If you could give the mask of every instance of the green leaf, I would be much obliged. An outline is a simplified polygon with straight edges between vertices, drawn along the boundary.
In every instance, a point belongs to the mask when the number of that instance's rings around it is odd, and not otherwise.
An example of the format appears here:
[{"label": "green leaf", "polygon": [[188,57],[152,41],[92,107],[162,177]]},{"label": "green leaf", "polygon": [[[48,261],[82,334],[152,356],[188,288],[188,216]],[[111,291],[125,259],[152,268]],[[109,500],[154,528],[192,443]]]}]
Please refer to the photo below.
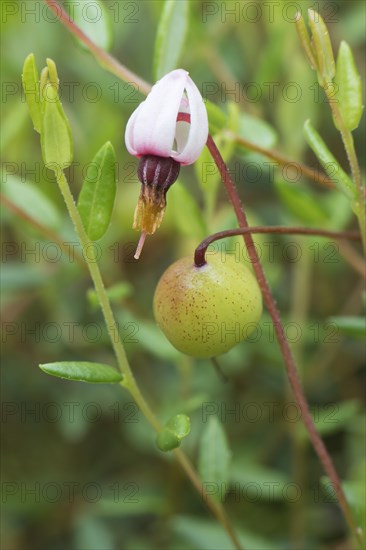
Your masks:
[{"label": "green leaf", "polygon": [[157,436],[156,441],[157,445],[159,449],[165,452],[170,451],[180,446],[182,439],[188,435],[190,431],[190,420],[188,416],[184,414],[177,414],[169,420],[162,430]]},{"label": "green leaf", "polygon": [[317,60],[319,85],[324,86],[328,84],[333,80],[335,74],[335,64],[333,52],[328,30],[322,18],[319,13],[309,8],[308,12],[310,28],[312,32],[312,43],[314,52]]},{"label": "green leaf", "polygon": [[166,0],[159,23],[156,36],[153,65],[155,80],[159,79],[166,74],[176,68],[182,51],[189,22],[189,0]]},{"label": "green leaf", "polygon": [[121,327],[136,327],[137,330],[132,330],[128,329],[130,334],[124,341],[127,346],[130,342],[134,347],[137,344],[157,358],[175,362],[181,355],[168,340],[155,322],[147,321],[135,316],[131,312],[124,309],[123,311],[117,311],[117,318],[118,322]]},{"label": "green leaf", "polygon": [[304,122],[304,131],[305,139],[323,167],[329,177],[340,190],[347,196],[352,199],[357,199],[357,190],[353,182],[343,170],[324,142],[321,137],[311,124],[310,119]]},{"label": "green leaf", "polygon": [[[183,548],[189,550],[223,550],[232,550],[233,545],[228,535],[222,527],[213,521],[200,518],[196,516],[185,516],[175,515],[171,520],[171,528],[178,538],[179,541],[184,543]],[[283,549],[283,545],[273,542],[273,536],[270,541],[261,535],[254,534],[243,529],[241,521],[239,528],[235,528],[236,533],[243,548],[254,550],[276,550]]]},{"label": "green leaf", "polygon": [[69,166],[72,162],[73,154],[73,147],[71,131],[68,120],[65,114],[58,96],[57,91],[51,83],[47,83],[44,88],[44,98],[42,102],[43,110],[41,136],[41,143],[43,160],[48,167],[56,172],[61,169],[62,170]]},{"label": "green leaf", "polygon": [[[345,41],[341,41],[337,58],[336,69],[335,82],[337,86],[335,98],[339,101],[339,109],[346,128],[351,131],[357,128],[361,119],[363,110],[362,95],[362,86],[361,79],[355,64],[351,48]],[[335,126],[340,130],[334,118]]]},{"label": "green leaf", "polygon": [[190,431],[190,419],[187,415],[183,414],[177,414],[169,420],[165,426],[174,432],[180,440],[187,436]]},{"label": "green leaf", "polygon": [[220,108],[217,105],[206,99],[205,100],[205,104],[208,116],[209,126],[209,131],[211,134],[215,134],[227,126],[227,114]]},{"label": "green leaf", "polygon": [[366,337],[366,321],[365,317],[358,317],[345,316],[341,317],[329,317],[328,321],[337,325],[337,328],[344,334],[351,337],[365,339]]},{"label": "green leaf", "polygon": [[[203,149],[203,150],[200,156],[194,164],[195,173],[200,186],[203,192],[205,203],[205,219],[212,220],[221,178],[220,173],[207,147]],[[235,143],[233,137],[225,132],[221,132],[214,136],[214,140],[225,162],[228,163],[234,152],[235,148]]]},{"label": "green leaf", "polygon": [[318,69],[317,65],[316,56],[312,46],[307,28],[303,17],[302,16],[301,12],[298,12],[295,19],[295,22],[298,35],[306,56],[312,69],[316,70]]},{"label": "green leaf", "polygon": [[[365,486],[365,464],[362,464],[362,469],[357,480],[348,481],[342,480],[341,484],[346,496],[348,502],[354,512],[354,516],[362,533],[362,537],[366,527],[365,520]],[[326,496],[328,502],[332,502],[336,503],[338,501],[333,483],[328,476],[321,476],[320,481],[320,485],[322,490]]]},{"label": "green leaf", "polygon": [[[332,403],[315,409],[312,414],[317,431],[324,436],[343,430],[350,427],[361,410],[361,406],[359,401],[354,399],[338,403]],[[309,437],[304,425],[300,423],[297,433],[297,437],[302,441],[309,441]]]},{"label": "green leaf", "polygon": [[180,446],[181,441],[177,435],[171,430],[166,428],[159,432],[156,438],[156,442],[157,446],[161,451],[166,452],[170,451]]},{"label": "green leaf", "polygon": [[[110,14],[103,1],[99,0],[69,0],[64,4],[71,18],[91,41],[104,50],[109,51],[112,45],[113,37],[112,22]],[[78,42],[83,50],[90,51],[79,39]]]},{"label": "green leaf", "polygon": [[228,445],[225,433],[222,426],[216,417],[210,416],[207,425],[204,430],[202,435],[200,444],[198,468],[202,482],[209,484],[213,484],[220,489],[213,497],[219,498],[224,496],[225,492],[222,488],[227,486],[229,479],[229,467],[231,454]]},{"label": "green leaf", "polygon": [[[237,456],[230,466],[230,480],[234,487],[238,484],[241,487],[248,487],[248,492],[253,485],[253,490],[259,500],[272,502],[274,500],[282,501],[283,497],[283,489],[286,484],[290,482],[291,478],[285,473],[279,470],[266,466],[249,456]],[[261,487],[262,490],[259,492],[257,487]],[[271,485],[271,490],[268,489]]]},{"label": "green leaf", "polygon": [[180,182],[176,182],[172,187],[168,196],[169,206],[169,210],[172,214],[174,222],[182,234],[188,237],[193,237],[197,239],[202,239],[206,234],[206,226],[203,218],[202,213],[190,191],[184,186]]},{"label": "green leaf", "polygon": [[49,198],[35,185],[29,182],[23,182],[17,177],[10,175],[6,175],[6,179],[0,188],[4,194],[12,203],[23,211],[29,216],[43,225],[52,229],[58,229],[61,222],[61,217],[59,212]]},{"label": "green leaf", "polygon": [[[278,136],[276,132],[270,124],[259,118],[245,113],[240,113],[238,131],[239,136],[254,144],[264,148],[271,148],[276,144]],[[237,147],[243,148],[243,145],[237,144]]]},{"label": "green leaf", "polygon": [[350,222],[353,215],[353,213],[349,199],[342,193],[340,193],[336,190],[329,192],[323,197],[323,203],[326,208],[328,212],[328,222],[327,226],[332,229],[336,230],[340,230],[345,229]]},{"label": "green leaf", "polygon": [[116,191],[116,179],[115,166],[116,168],[115,153],[112,144],[108,141],[97,153],[89,167],[78,200],[78,208],[86,233],[91,240],[98,240],[104,235],[108,228],[111,219]]},{"label": "green leaf", "polygon": [[73,527],[73,546],[76,548],[81,548],[89,550],[99,550],[103,548],[107,548],[111,549],[115,547],[112,533],[108,525],[102,520],[97,517],[81,514],[75,519],[75,523]]},{"label": "green leaf", "polygon": [[[111,302],[118,302],[124,299],[129,296],[133,293],[133,288],[131,284],[127,282],[123,281],[114,285],[106,290],[107,296]],[[94,307],[99,306],[99,301],[97,293],[94,289],[88,289],[87,294],[87,298],[90,304]]]},{"label": "green leaf", "polygon": [[41,105],[39,87],[39,79],[37,67],[35,62],[35,58],[33,52],[26,57],[23,67],[22,83],[29,111],[33,124],[35,130],[39,133],[41,132]]},{"label": "green leaf", "polygon": [[123,378],[120,372],[116,371],[113,367],[104,364],[88,362],[65,361],[46,364],[40,364],[39,367],[46,373],[63,379],[93,383],[117,383],[121,382]]},{"label": "green leaf", "polygon": [[48,74],[48,79],[49,81],[56,90],[57,92],[59,88],[59,80],[56,66],[55,62],[52,59],[48,58],[46,60],[47,64]]},{"label": "green leaf", "polygon": [[296,218],[307,224],[319,225],[322,226],[327,225],[328,218],[328,214],[325,208],[322,207],[318,196],[298,184],[294,184],[281,180],[275,182],[276,190],[282,202]]},{"label": "green leaf", "polygon": [[[3,307],[5,307],[5,300],[11,293],[44,286],[45,276],[45,272],[39,264],[34,265],[29,263],[12,261],[8,261],[2,265],[0,272],[0,288],[3,301]],[[10,260],[12,253],[17,254],[18,250],[17,246],[8,249],[5,242],[3,245],[3,256],[6,260]],[[8,243],[12,245],[14,243]]]}]

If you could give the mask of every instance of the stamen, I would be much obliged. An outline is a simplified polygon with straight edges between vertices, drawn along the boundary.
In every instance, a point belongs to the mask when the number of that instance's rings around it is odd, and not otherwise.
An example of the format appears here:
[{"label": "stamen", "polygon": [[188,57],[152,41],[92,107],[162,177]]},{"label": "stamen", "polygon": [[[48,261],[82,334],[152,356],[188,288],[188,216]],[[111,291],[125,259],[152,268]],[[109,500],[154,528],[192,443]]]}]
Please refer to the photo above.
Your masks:
[{"label": "stamen", "polygon": [[145,231],[142,231],[140,237],[136,250],[134,257],[137,261],[139,259],[142,249],[144,245],[147,234]]}]

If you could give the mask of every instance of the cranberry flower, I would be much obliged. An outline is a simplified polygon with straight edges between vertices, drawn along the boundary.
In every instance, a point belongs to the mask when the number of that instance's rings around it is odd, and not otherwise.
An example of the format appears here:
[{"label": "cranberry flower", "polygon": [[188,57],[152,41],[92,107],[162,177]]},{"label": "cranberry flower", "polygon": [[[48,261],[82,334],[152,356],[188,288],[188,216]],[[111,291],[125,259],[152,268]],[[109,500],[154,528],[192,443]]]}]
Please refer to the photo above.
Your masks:
[{"label": "cranberry flower", "polygon": [[[138,170],[138,177],[142,184],[138,203],[135,211],[134,228],[142,230],[135,257],[139,257],[147,234],[153,234],[161,223],[166,205],[166,193],[178,177],[181,165],[191,164],[197,160],[207,140],[208,132],[208,122],[206,109],[200,92],[185,70],[177,69],[167,74],[154,85],[145,101],[141,103],[131,116],[126,127],[125,138],[126,146],[130,154],[141,158]],[[183,119],[177,120],[181,112],[190,116]]]}]

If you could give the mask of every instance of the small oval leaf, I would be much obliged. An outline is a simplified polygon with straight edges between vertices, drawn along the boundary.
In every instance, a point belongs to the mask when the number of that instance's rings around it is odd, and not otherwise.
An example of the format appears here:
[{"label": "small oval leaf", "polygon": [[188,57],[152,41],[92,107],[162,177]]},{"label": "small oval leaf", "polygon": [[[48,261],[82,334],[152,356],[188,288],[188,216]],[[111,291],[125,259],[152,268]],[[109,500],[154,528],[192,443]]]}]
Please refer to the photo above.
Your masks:
[{"label": "small oval leaf", "polygon": [[[107,51],[111,49],[113,38],[112,23],[110,15],[103,2],[99,0],[69,0],[64,4],[71,18],[90,40],[102,49]],[[83,49],[89,51],[82,41],[78,39],[78,42]]]},{"label": "small oval leaf", "polygon": [[187,436],[190,432],[190,419],[187,415],[183,414],[177,414],[168,421],[166,427],[173,431],[180,440]]},{"label": "small oval leaf", "polygon": [[47,83],[44,89],[44,97],[42,103],[43,109],[41,136],[41,143],[43,160],[48,167],[55,171],[64,169],[71,165],[73,156],[73,146],[70,126],[55,88],[51,83]]},{"label": "small oval leaf", "polygon": [[123,377],[121,373],[117,371],[112,367],[104,364],[89,362],[63,361],[65,362],[59,362],[44,364],[40,364],[39,367],[46,373],[63,379],[93,383],[118,383],[122,381]]},{"label": "small oval leaf", "polygon": [[88,169],[78,200],[78,208],[86,233],[91,240],[98,240],[104,235],[108,228],[111,219],[115,197],[116,189],[115,154],[114,149],[111,143],[107,142],[96,154]]},{"label": "small oval leaf", "polygon": [[41,106],[39,88],[39,79],[37,67],[35,62],[35,58],[33,52],[26,57],[23,67],[22,82],[25,95],[26,101],[33,124],[35,130],[39,133],[41,132]]},{"label": "small oval leaf", "polygon": [[158,447],[161,451],[166,452],[170,451],[180,446],[181,441],[173,431],[165,428],[160,432],[159,432],[156,438],[156,443]]},{"label": "small oval leaf", "polygon": [[[358,127],[363,112],[362,93],[362,88],[361,79],[355,64],[351,48],[345,41],[342,40],[337,57],[335,81],[337,86],[337,92],[336,97],[339,102],[339,108],[345,125],[348,130],[352,131]],[[339,129],[336,120],[334,119],[335,126]]]},{"label": "small oval leaf", "polygon": [[[220,488],[228,485],[229,477],[229,467],[231,454],[228,445],[225,433],[222,426],[216,417],[211,416],[201,438],[199,456],[198,468],[201,479],[204,483],[210,483],[217,484]],[[224,496],[223,491],[217,491],[214,496],[217,498]]]},{"label": "small oval leaf", "polygon": [[180,57],[189,23],[189,0],[166,0],[162,13],[157,31],[154,54],[154,75],[156,80],[160,79],[164,75],[176,68]]},{"label": "small oval leaf", "polygon": [[159,449],[165,452],[173,450],[175,448],[179,447],[182,440],[185,437],[190,433],[190,419],[187,415],[183,414],[177,414],[168,421],[162,431],[157,435],[156,442]]}]

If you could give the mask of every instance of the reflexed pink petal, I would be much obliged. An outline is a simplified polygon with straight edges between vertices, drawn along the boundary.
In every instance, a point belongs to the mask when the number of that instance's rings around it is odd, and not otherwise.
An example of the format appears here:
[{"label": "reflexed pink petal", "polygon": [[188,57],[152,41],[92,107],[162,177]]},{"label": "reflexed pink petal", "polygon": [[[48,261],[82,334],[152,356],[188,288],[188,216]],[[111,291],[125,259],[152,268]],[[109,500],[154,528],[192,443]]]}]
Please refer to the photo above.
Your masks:
[{"label": "reflexed pink petal", "polygon": [[[208,134],[208,121],[206,108],[201,95],[198,89],[192,80],[188,76],[185,88],[188,96],[190,117],[190,130],[188,135],[188,139],[184,146],[183,151],[178,147],[178,153],[172,154],[172,158],[184,165],[194,163],[200,155],[206,143]],[[186,132],[186,127],[187,123],[181,122],[177,124],[177,133],[176,137],[178,146],[183,142]]]},{"label": "reflexed pink petal", "polygon": [[140,156],[146,154],[151,154],[164,157],[170,157],[174,140],[176,127],[176,120],[183,94],[186,85],[188,73],[182,69],[178,69],[169,73],[155,84],[146,99],[132,115],[127,125],[125,137],[127,149],[133,154]]},{"label": "reflexed pink petal", "polygon": [[129,119],[126,126],[125,135],[125,140],[126,146],[128,151],[131,155],[138,156],[139,154],[136,149],[135,144],[135,138],[134,140],[135,132],[134,130],[135,126],[135,122],[139,112],[143,104],[142,102],[138,107],[132,114]]}]

